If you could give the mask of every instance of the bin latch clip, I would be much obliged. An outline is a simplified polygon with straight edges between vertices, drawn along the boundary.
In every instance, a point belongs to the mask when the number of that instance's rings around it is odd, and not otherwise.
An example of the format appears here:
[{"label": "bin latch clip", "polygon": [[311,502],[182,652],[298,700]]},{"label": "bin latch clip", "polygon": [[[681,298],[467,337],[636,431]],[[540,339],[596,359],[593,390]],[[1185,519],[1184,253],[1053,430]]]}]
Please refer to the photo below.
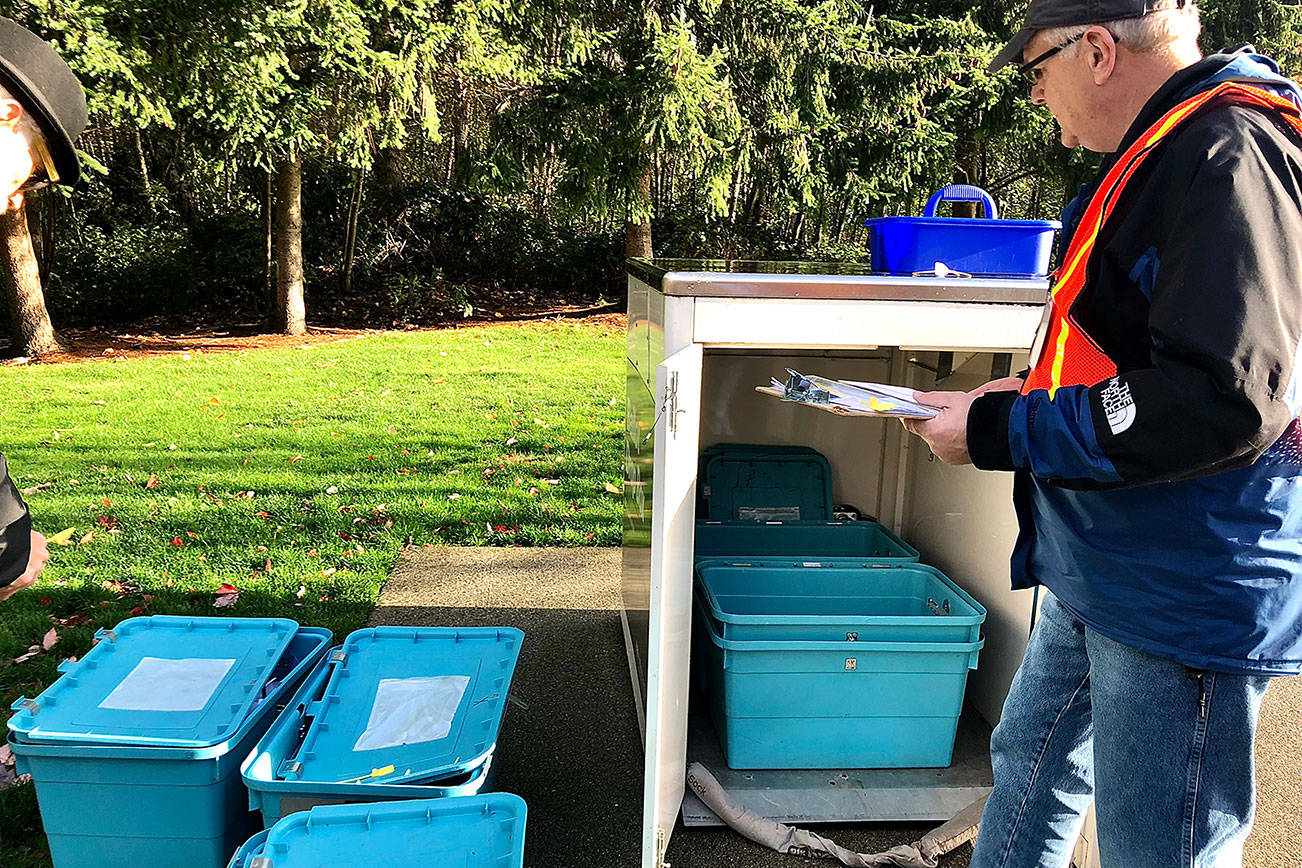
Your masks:
[{"label": "bin latch clip", "polygon": [[951,611],[950,603],[947,598],[939,605],[934,599],[928,598],[927,604],[932,613],[939,616],[945,615],[949,615]]},{"label": "bin latch clip", "polygon": [[331,652],[330,661],[333,664],[339,664],[341,665],[346,664],[348,657],[347,653],[342,650],[335,650]]},{"label": "bin latch clip", "polygon": [[32,715],[36,715],[41,710],[41,706],[36,700],[23,698],[17,704],[18,706]]},{"label": "bin latch clip", "polygon": [[289,775],[297,775],[301,774],[303,767],[301,762],[294,759],[287,759],[282,762],[277,775],[283,778]]}]

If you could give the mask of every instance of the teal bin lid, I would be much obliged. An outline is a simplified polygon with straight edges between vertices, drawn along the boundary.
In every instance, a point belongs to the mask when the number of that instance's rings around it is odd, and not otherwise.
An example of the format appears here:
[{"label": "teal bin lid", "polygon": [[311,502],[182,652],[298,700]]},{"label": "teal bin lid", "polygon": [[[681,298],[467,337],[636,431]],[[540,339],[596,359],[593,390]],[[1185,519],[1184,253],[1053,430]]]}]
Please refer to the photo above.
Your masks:
[{"label": "teal bin lid", "polygon": [[131,618],[96,634],[97,644],[79,661],[59,665],[64,675],[34,700],[23,698],[13,704],[14,715],[7,724],[17,740],[35,744],[129,744],[196,748],[219,744],[237,732],[300,627],[291,619],[158,616]]},{"label": "teal bin lid", "polygon": [[344,783],[348,782],[385,784],[445,777],[475,767],[494,749],[524,632],[514,628],[419,628],[379,627],[354,632],[330,658],[334,665],[322,699],[307,710],[312,720],[286,780]]},{"label": "teal bin lid", "polygon": [[258,854],[248,861],[249,868],[353,868],[358,865],[381,865],[397,868],[522,868],[527,807],[519,796],[506,793],[371,804],[322,806],[287,816],[272,827]]}]

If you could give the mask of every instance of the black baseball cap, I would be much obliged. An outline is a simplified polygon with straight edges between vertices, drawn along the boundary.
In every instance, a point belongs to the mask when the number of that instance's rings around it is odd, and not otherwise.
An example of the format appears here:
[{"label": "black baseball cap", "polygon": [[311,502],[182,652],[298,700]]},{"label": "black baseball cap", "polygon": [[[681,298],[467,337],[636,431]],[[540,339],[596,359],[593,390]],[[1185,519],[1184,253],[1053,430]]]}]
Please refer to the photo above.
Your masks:
[{"label": "black baseball cap", "polygon": [[1019,58],[1024,48],[1036,32],[1052,28],[1099,24],[1115,20],[1141,17],[1153,12],[1181,8],[1187,5],[1187,0],[1031,0],[1023,26],[995,57],[987,69],[992,72]]},{"label": "black baseball cap", "polygon": [[0,83],[31,115],[42,133],[59,177],[59,183],[73,185],[80,177],[80,166],[74,142],[86,126],[88,117],[85,95],[79,81],[55,50],[38,36],[12,20],[0,17]]}]

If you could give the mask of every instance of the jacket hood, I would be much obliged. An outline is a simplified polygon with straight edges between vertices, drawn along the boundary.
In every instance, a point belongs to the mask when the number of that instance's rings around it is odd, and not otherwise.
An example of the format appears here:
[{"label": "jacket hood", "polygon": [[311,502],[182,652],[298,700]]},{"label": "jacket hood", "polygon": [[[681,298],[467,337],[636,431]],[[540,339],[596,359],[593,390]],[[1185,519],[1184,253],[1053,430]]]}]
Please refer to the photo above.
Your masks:
[{"label": "jacket hood", "polygon": [[1273,59],[1257,53],[1253,45],[1245,44],[1232,50],[1208,56],[1185,71],[1197,74],[1198,78],[1180,92],[1179,100],[1183,100],[1228,81],[1235,81],[1259,86],[1287,99],[1302,107],[1302,90],[1296,82],[1282,74],[1277,64]]}]

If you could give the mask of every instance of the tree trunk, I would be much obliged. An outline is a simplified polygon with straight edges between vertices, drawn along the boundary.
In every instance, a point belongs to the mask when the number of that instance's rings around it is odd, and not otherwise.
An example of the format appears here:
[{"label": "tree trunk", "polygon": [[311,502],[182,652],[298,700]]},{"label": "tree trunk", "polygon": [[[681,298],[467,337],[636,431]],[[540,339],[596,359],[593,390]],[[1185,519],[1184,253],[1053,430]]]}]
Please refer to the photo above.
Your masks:
[{"label": "tree trunk", "polygon": [[342,265],[342,290],[345,297],[351,293],[351,281],[355,252],[355,247],[358,219],[364,187],[365,170],[358,170],[354,186],[350,198],[347,216]]},{"label": "tree trunk", "polygon": [[385,189],[391,191],[400,186],[402,169],[401,162],[401,150],[396,148],[379,148],[374,163],[375,180]]},{"label": "tree trunk", "polygon": [[[647,216],[638,221],[629,218],[625,223],[626,245],[626,257],[653,258],[651,216]],[[649,211],[651,204],[651,176],[652,168],[649,164],[644,170],[639,181],[639,189],[638,193],[640,204]]]},{"label": "tree trunk", "polygon": [[302,241],[302,209],[301,205],[302,155],[295,154],[276,161],[276,289],[276,305],[273,311],[273,326],[283,334],[297,335],[306,333]]},{"label": "tree trunk", "polygon": [[[956,169],[953,183],[973,184],[977,183],[978,169],[978,148],[974,132],[970,129],[961,131],[956,142]],[[952,206],[954,217],[974,218],[984,216],[982,207],[977,203],[954,202]]]},{"label": "tree trunk", "polygon": [[265,248],[264,273],[264,291],[261,308],[265,313],[274,307],[276,299],[274,244],[275,221],[274,220],[275,204],[272,173],[269,169],[266,173],[263,206]]},{"label": "tree trunk", "polygon": [[6,210],[0,217],[0,233],[4,241],[4,255],[0,262],[8,302],[14,347],[21,355],[38,356],[60,348],[46,306],[24,207],[16,210]]},{"label": "tree trunk", "polygon": [[141,178],[142,187],[151,215],[157,217],[158,209],[151,183],[141,135],[139,128],[133,128],[135,149]]}]

